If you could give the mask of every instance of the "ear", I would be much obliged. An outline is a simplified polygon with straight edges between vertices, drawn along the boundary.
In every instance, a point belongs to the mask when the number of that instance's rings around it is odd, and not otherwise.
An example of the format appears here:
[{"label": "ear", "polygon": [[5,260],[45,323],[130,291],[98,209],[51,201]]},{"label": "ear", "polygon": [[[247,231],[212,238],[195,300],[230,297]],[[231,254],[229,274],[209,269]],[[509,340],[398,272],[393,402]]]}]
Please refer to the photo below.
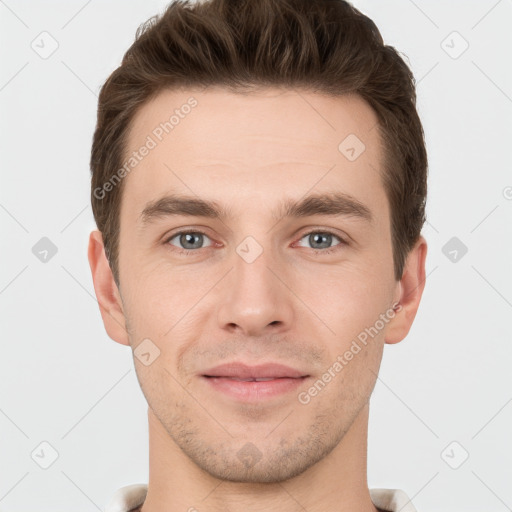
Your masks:
[{"label": "ear", "polygon": [[121,297],[109,265],[104,249],[103,237],[100,231],[97,230],[90,232],[88,252],[88,258],[91,270],[95,292],[106,331],[109,337],[113,340],[124,345],[130,345],[125,320]]},{"label": "ear", "polygon": [[387,326],[385,338],[385,342],[389,344],[397,343],[404,339],[408,333],[412,325],[418,309],[425,285],[425,263],[427,251],[427,243],[424,237],[420,235],[419,239],[409,253],[406,260],[402,277],[398,285],[399,292],[395,302],[399,304],[395,310],[395,315],[390,321]]}]

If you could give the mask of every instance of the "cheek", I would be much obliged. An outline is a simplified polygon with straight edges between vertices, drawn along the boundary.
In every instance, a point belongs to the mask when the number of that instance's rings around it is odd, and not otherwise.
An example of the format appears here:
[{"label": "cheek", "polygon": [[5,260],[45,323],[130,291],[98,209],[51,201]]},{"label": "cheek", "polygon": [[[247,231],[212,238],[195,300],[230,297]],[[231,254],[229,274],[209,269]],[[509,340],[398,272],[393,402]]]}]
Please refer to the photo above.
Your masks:
[{"label": "cheek", "polygon": [[337,344],[342,346],[358,335],[361,330],[372,325],[387,308],[387,299],[389,292],[387,285],[379,281],[379,276],[365,268],[359,267],[354,264],[347,264],[342,267],[328,269],[319,267],[315,273],[307,272],[297,281],[297,294],[308,308],[313,312],[312,321],[318,321],[319,325],[324,324],[322,328],[326,334],[336,340]]},{"label": "cheek", "polygon": [[189,424],[198,413],[197,411],[191,412],[194,408],[194,404],[186,390],[188,383],[181,381],[173,366],[161,355],[151,365],[147,366],[136,361],[135,366],[138,381],[146,400],[153,411],[166,425],[174,425],[175,430],[181,422],[186,420]]},{"label": "cheek", "polygon": [[201,301],[218,279],[218,275],[179,267],[172,268],[165,262],[137,267],[137,272],[132,274],[132,278],[126,291],[127,295],[125,313],[131,329],[132,346],[136,347],[147,338],[155,345],[159,354],[159,360],[173,373],[182,352],[186,350],[190,341],[197,339],[200,335],[199,329],[202,324],[196,316],[203,310],[199,307],[205,303]]},{"label": "cheek", "polygon": [[171,326],[174,318],[180,315],[180,311],[187,305],[197,291],[197,275],[194,279],[179,267],[172,267],[164,262],[143,262],[142,258],[137,262],[135,258],[130,263],[126,291],[129,298],[130,310],[135,321],[149,324],[162,326],[163,322]]}]

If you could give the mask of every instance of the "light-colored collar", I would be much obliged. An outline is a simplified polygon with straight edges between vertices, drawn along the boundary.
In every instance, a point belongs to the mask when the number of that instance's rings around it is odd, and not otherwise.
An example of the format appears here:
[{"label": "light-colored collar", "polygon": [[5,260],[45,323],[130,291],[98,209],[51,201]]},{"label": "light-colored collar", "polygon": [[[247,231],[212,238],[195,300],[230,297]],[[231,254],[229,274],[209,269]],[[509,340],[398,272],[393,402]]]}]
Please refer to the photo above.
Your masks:
[{"label": "light-colored collar", "polygon": [[[147,494],[147,484],[133,484],[120,488],[115,492],[105,510],[105,512],[129,512],[139,507],[143,504]],[[417,512],[411,501],[403,490],[397,489],[391,489],[375,488],[369,490],[371,499],[373,503],[377,508],[390,512]]]}]

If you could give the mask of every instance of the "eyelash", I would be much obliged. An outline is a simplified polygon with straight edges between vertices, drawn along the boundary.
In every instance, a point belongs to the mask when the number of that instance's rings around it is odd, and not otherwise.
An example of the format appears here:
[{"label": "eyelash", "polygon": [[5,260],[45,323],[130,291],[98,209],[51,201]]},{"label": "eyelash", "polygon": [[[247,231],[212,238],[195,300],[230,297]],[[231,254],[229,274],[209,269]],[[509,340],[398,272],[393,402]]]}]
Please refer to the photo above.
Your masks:
[{"label": "eyelash", "polygon": [[[299,241],[312,233],[316,233],[332,235],[340,241],[340,243],[332,247],[324,249],[318,249],[310,248],[314,253],[316,255],[327,255],[341,248],[339,246],[349,246],[348,242],[332,231],[326,230],[313,229],[301,235]],[[164,245],[172,245],[168,243],[177,236],[185,234],[201,234],[208,237],[208,236],[204,231],[198,230],[185,230],[174,233],[165,239]],[[191,255],[200,249],[185,249],[174,246],[173,245],[171,250],[176,251],[180,254]]]},{"label": "eyelash", "polygon": [[300,238],[299,241],[313,233],[327,234],[337,238],[340,242],[339,244],[326,249],[315,249],[311,248],[315,255],[319,255],[320,254],[325,255],[330,254],[341,248],[341,246],[347,246],[348,242],[332,231],[326,230],[313,229],[303,234]]},{"label": "eyelash", "polygon": [[[185,230],[174,233],[165,239],[164,245],[172,246],[169,243],[172,239],[180,235],[187,234],[201,234],[205,236],[209,236],[204,231],[198,230]],[[193,253],[198,251],[198,249],[185,249],[174,246],[173,245],[171,251],[175,251],[186,256],[193,255]]]}]

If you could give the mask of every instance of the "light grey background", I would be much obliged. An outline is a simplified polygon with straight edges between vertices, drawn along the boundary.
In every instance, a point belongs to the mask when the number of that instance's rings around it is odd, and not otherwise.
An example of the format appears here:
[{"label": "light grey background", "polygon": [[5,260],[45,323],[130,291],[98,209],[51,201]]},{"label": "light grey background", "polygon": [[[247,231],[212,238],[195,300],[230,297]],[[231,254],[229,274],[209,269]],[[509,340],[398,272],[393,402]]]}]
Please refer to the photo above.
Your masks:
[{"label": "light grey background", "polygon": [[[133,40],[138,25],[167,6],[167,1],[0,1],[0,51],[1,161],[0,216],[1,230],[0,300],[2,343],[0,369],[0,511],[101,511],[117,487],[148,480],[147,406],[136,379],[130,348],[119,345],[106,336],[95,297],[87,257],[88,233],[95,228],[89,201],[90,177],[88,165],[99,89]],[[512,1],[357,1],[353,3],[376,22],[386,41],[406,55],[418,81],[418,108],[424,124],[430,160],[428,218],[423,233],[429,244],[426,287],[418,315],[407,339],[396,345],[386,345],[380,374],[372,397],[369,434],[368,477],[370,487],[402,488],[420,512],[500,511],[512,510],[512,379],[511,375],[512,263],[512,75],[510,66]],[[43,263],[31,250],[45,236],[58,248],[56,254]],[[39,53],[51,50],[52,38],[59,44],[55,52],[43,59]],[[53,449],[59,456],[46,470],[40,466],[51,462]],[[468,248],[462,256],[461,242]]]}]

